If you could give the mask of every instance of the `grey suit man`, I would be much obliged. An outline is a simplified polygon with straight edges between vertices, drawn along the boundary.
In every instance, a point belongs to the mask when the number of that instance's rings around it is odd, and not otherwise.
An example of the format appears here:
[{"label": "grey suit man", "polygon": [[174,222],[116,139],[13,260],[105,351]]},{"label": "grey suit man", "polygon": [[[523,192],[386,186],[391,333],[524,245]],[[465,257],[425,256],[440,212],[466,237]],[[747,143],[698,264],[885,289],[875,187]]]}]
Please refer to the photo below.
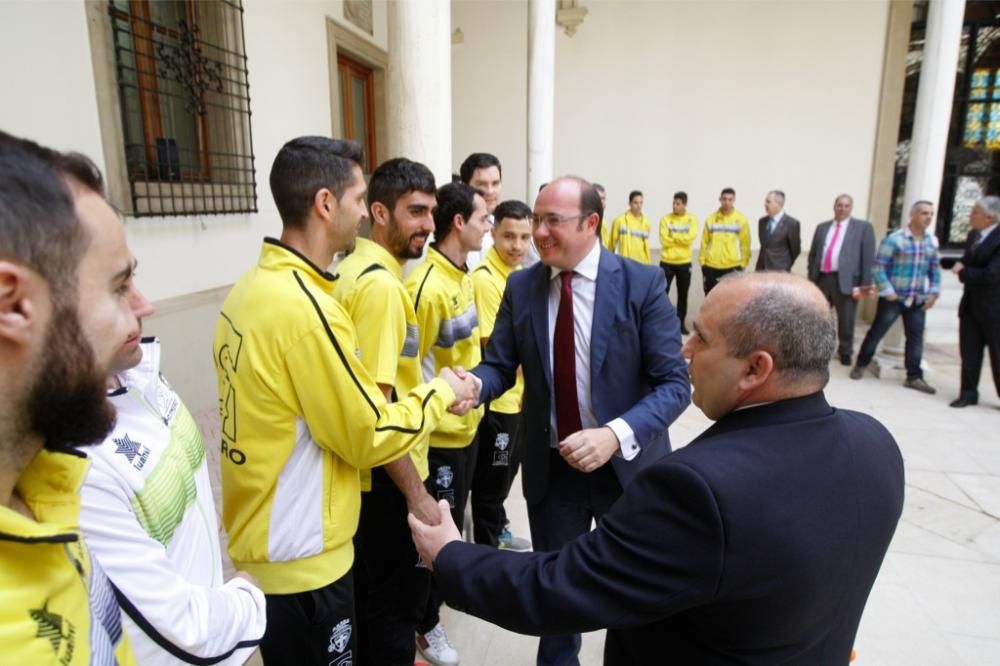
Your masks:
[{"label": "grey suit man", "polygon": [[758,220],[758,237],[760,241],[760,250],[755,268],[758,271],[777,271],[790,272],[791,268],[801,251],[800,222],[784,212],[785,194],[779,190],[772,190],[767,194],[764,204],[766,215]]},{"label": "grey suit man", "polygon": [[834,201],[834,219],[819,224],[814,234],[808,258],[808,277],[818,286],[837,313],[838,342],[838,356],[842,365],[851,365],[853,353],[853,337],[858,299],[869,289],[876,246],[873,227],[869,222],[851,217],[853,202],[851,195],[841,194]]}]

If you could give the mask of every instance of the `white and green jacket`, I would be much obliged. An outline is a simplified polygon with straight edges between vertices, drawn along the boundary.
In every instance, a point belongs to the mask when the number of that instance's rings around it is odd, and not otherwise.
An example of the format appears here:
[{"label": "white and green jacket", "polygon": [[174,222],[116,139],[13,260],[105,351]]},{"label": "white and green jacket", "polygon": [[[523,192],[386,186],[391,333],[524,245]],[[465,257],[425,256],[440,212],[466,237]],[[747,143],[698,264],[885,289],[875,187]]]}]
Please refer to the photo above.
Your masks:
[{"label": "white and green jacket", "polygon": [[263,637],[266,622],[264,593],[239,577],[223,584],[218,525],[203,441],[188,410],[159,374],[159,341],[149,337],[142,342],[143,362],[118,378],[122,387],[108,393],[118,413],[115,428],[101,444],[86,449],[92,461],[82,489],[81,528],[88,544],[115,587],[124,615],[123,621],[139,664],[241,664],[247,659]]}]

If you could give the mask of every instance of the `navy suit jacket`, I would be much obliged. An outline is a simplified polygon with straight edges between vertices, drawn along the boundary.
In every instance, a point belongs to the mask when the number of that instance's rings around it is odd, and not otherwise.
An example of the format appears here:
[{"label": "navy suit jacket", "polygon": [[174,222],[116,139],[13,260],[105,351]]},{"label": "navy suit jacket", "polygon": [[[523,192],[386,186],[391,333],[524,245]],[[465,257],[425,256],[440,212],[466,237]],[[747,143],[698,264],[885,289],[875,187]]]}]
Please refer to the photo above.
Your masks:
[{"label": "navy suit jacket", "polygon": [[791,666],[844,666],[849,660],[860,617],[902,511],[904,476],[901,454],[890,433],[869,415],[832,408],[820,393],[730,413],[685,447],[644,469],[594,530],[553,553],[515,553],[454,541],[443,548],[434,562],[435,579],[448,604],[511,630],[531,634],[562,634],[608,628],[604,664],[783,664]]},{"label": "navy suit jacket", "polygon": [[974,316],[975,320],[1000,324],[1000,228],[993,230],[987,238],[973,250],[974,239],[978,237],[970,234],[965,251],[961,259],[965,267],[958,276],[964,287],[959,307],[959,316]]},{"label": "navy suit jacket", "polygon": [[[629,424],[642,451],[630,462],[616,455],[610,460],[623,488],[640,468],[670,452],[667,428],[690,403],[690,386],[686,363],[680,353],[679,321],[666,295],[664,274],[659,269],[626,259],[601,248],[591,335],[590,384],[592,404],[598,422],[603,425],[620,416]],[[515,382],[518,365],[522,367],[525,384],[523,415],[525,431],[522,449],[522,477],[525,500],[533,504],[542,501],[548,486],[550,454],[551,374],[548,326],[550,268],[540,262],[509,277],[483,362],[473,371],[482,381],[481,400],[486,403],[503,394]]]}]

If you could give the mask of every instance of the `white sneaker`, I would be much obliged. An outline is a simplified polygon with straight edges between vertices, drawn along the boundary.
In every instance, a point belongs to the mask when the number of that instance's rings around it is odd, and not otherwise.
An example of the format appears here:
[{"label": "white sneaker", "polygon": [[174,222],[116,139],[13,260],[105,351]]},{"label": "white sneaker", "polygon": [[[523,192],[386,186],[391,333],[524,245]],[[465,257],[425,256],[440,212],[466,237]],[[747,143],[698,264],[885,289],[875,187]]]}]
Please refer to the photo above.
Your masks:
[{"label": "white sneaker", "polygon": [[459,666],[459,657],[457,651],[451,644],[441,623],[437,625],[425,634],[417,636],[417,647],[422,656],[435,666]]}]

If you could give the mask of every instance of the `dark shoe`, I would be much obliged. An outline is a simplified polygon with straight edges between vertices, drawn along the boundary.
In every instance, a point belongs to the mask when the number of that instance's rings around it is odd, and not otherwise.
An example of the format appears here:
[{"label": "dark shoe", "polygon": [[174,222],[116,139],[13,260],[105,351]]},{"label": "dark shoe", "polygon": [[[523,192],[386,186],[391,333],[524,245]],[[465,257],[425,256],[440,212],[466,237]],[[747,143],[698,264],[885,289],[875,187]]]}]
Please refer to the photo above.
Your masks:
[{"label": "dark shoe", "polygon": [[850,366],[852,363],[852,359],[850,354],[840,354],[840,363],[845,366]]},{"label": "dark shoe", "polygon": [[937,390],[932,387],[922,378],[916,377],[918,378],[908,378],[904,383],[904,387],[916,390],[928,394],[935,394]]},{"label": "dark shoe", "polygon": [[688,335],[691,333],[690,332],[687,328],[682,325],[681,327],[681,331],[682,335]]},{"label": "dark shoe", "polygon": [[861,366],[855,365],[852,369],[849,375],[852,380],[859,380],[863,377],[866,367],[867,366]]},{"label": "dark shoe", "polygon": [[973,397],[964,397],[960,396],[960,397],[950,403],[950,407],[957,408],[963,408],[969,406],[975,405],[978,403],[978,399]]}]

